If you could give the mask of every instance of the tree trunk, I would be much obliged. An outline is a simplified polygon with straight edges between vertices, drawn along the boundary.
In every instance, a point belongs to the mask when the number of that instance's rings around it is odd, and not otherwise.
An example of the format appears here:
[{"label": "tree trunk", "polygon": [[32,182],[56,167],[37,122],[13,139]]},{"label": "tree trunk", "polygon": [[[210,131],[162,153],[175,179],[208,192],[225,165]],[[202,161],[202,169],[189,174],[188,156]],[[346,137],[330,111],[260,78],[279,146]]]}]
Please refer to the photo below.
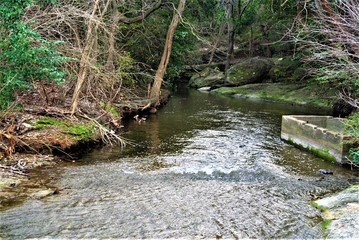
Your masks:
[{"label": "tree trunk", "polygon": [[[86,78],[88,74],[89,66],[89,64],[91,60],[91,56],[92,50],[97,39],[98,38],[94,36],[97,34],[98,24],[94,21],[90,20],[88,24],[88,26],[86,40],[83,52],[81,58],[80,62],[80,66],[77,80],[74,92],[72,99],[71,111],[72,115],[77,109],[79,99],[83,83],[84,83]],[[91,16],[92,16],[91,19],[93,19],[98,9],[99,1],[100,0],[96,0],[94,4]]]},{"label": "tree trunk", "polygon": [[225,84],[227,81],[228,75],[228,71],[233,53],[234,47],[234,40],[235,36],[234,23],[235,25],[234,16],[234,0],[227,0],[226,5],[226,18],[228,34],[227,47],[227,51],[225,69]]},{"label": "tree trunk", "polygon": [[115,68],[115,63],[114,65],[116,54],[115,43],[118,30],[118,24],[120,19],[119,16],[118,5],[116,0],[112,0],[112,21],[110,31],[108,35],[108,53],[107,60],[105,66],[106,69],[111,72],[114,72]]},{"label": "tree trunk", "polygon": [[[235,5],[235,0],[226,0],[226,18],[228,33],[228,44],[226,60],[225,69],[225,77],[224,82],[226,83],[227,82],[228,74],[228,70],[230,66],[231,61],[234,50],[235,32],[235,17],[234,13]],[[247,8],[252,2],[254,0],[248,0],[248,1],[244,7],[242,7],[242,3],[241,0],[238,0],[238,14],[237,16],[239,20],[240,20],[243,14]]]},{"label": "tree trunk", "polygon": [[172,21],[168,28],[164,50],[162,55],[161,60],[155,75],[153,85],[150,92],[149,98],[151,99],[155,98],[156,100],[156,104],[158,104],[160,93],[161,87],[166,70],[169,62],[172,50],[173,40],[174,34],[177,27],[182,14],[184,10],[186,0],[180,0],[177,8],[174,13]]}]

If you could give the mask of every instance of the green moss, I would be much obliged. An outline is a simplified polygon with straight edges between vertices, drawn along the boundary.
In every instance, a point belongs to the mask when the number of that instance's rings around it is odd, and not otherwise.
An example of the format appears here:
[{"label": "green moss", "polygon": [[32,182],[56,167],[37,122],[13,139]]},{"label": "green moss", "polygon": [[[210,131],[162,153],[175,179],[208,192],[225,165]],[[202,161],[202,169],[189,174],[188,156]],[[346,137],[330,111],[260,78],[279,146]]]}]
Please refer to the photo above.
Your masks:
[{"label": "green moss", "polygon": [[263,83],[259,84],[249,84],[237,87],[225,87],[216,89],[211,92],[226,95],[238,95],[250,98],[258,98],[277,101],[300,104],[309,104],[315,106],[323,107],[327,107],[331,106],[331,100],[330,96],[335,97],[334,89],[332,92],[328,91],[322,94],[321,90],[312,86],[307,86],[290,83]]},{"label": "green moss", "polygon": [[224,73],[219,70],[220,69],[207,67],[200,72],[193,75],[192,76],[189,83],[189,86],[195,88],[199,88],[203,87],[212,86],[223,83],[224,79]]},{"label": "green moss", "polygon": [[109,104],[104,104],[103,107],[104,110],[111,113],[111,114],[117,118],[118,118],[122,117],[120,115],[113,105]]},{"label": "green moss", "polygon": [[95,129],[94,125],[90,124],[84,125],[86,124],[75,124],[70,122],[62,121],[55,119],[47,118],[45,119],[41,119],[37,121],[33,124],[36,128],[41,129],[45,129],[56,128],[63,133],[68,134],[73,136],[77,139],[88,139],[92,137],[95,133]]},{"label": "green moss", "polygon": [[53,126],[64,126],[65,124],[65,122],[61,122],[55,119],[45,118],[47,119],[40,119],[33,124],[36,128],[40,129],[47,128],[51,128]]},{"label": "green moss", "polygon": [[240,94],[237,89],[238,88],[232,87],[234,88],[230,87],[221,87],[223,88],[219,88],[212,91],[213,93],[217,93],[223,95],[231,95]]},{"label": "green moss", "polygon": [[294,142],[294,139],[291,137],[289,137],[287,141],[288,142],[296,146],[301,149],[306,150],[323,159],[328,160],[335,163],[337,162],[336,158],[332,155],[330,154],[328,149],[322,150],[315,148],[308,146],[310,147],[306,147],[298,143]]},{"label": "green moss", "polygon": [[90,124],[88,125],[83,125],[79,124],[72,127],[69,127],[65,128],[65,133],[69,133],[68,134],[80,137],[82,139],[87,139],[92,137],[95,132],[95,130],[94,126]]},{"label": "green moss", "polygon": [[346,189],[357,189],[358,188],[359,190],[359,185],[353,185],[351,186],[350,186]]},{"label": "green moss", "polygon": [[322,150],[310,147],[307,148],[307,149],[314,154],[323,159],[328,160],[332,162],[337,162],[335,157],[329,153],[329,150]]},{"label": "green moss", "polygon": [[331,219],[324,219],[322,223],[322,228],[324,235],[324,237],[327,237],[327,232],[328,228],[332,221]]},{"label": "green moss", "polygon": [[324,213],[325,212],[329,211],[328,210],[328,209],[320,205],[314,201],[312,201],[311,204],[311,206],[319,210]]},{"label": "green moss", "polygon": [[[321,223],[322,227],[323,233],[326,238],[327,235],[327,230],[329,226],[332,221],[331,219],[323,219],[322,224]],[[311,205],[315,208],[319,210],[324,213],[327,213],[328,211],[328,209],[320,205],[314,201],[310,203],[312,204]]]}]

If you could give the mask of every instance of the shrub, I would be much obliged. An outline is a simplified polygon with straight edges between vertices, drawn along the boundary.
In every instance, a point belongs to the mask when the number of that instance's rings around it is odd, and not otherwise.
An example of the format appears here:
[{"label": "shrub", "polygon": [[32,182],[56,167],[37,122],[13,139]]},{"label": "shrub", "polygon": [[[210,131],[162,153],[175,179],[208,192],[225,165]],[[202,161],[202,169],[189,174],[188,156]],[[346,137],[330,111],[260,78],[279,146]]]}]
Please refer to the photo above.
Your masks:
[{"label": "shrub", "polygon": [[[348,117],[345,122],[345,132],[353,138],[352,142],[353,146],[358,146],[359,142],[359,113],[355,113]],[[354,147],[349,150],[350,157],[351,157],[354,164],[359,165],[359,147]]]},{"label": "shrub", "polygon": [[37,32],[32,30],[27,23],[23,22],[22,18],[27,8],[34,4],[33,0],[2,0],[0,7],[0,97],[0,109],[6,108],[13,99],[14,90],[19,89],[31,88],[33,82],[47,80],[59,83],[63,81],[64,77],[64,73],[59,66],[66,60],[55,48],[61,42],[50,42],[40,36]]}]

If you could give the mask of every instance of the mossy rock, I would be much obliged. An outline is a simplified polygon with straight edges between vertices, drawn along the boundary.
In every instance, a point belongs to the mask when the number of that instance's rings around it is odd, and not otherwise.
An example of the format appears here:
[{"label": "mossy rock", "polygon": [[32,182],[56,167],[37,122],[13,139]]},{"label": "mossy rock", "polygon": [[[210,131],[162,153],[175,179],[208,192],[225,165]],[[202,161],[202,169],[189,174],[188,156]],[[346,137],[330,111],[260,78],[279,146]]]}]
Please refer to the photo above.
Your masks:
[{"label": "mossy rock", "polygon": [[276,101],[292,103],[301,104],[309,104],[309,105],[327,108],[330,108],[333,100],[336,96],[335,90],[323,92],[319,89],[314,86],[301,85],[297,84],[289,83],[260,83],[258,84],[250,84],[242,86],[234,87],[224,87],[216,89],[211,91],[212,93],[216,93],[224,95],[228,95],[238,97],[244,97],[260,99],[272,100]]},{"label": "mossy rock", "polygon": [[239,86],[247,84],[264,82],[268,77],[269,71],[274,64],[272,60],[267,58],[260,58],[251,58],[232,66],[228,71],[228,78],[227,82],[234,85]]},{"label": "mossy rock", "polygon": [[224,80],[224,73],[222,72],[217,68],[212,68],[208,67],[193,75],[190,80],[189,85],[190,87],[195,88],[209,87],[221,84],[223,84]]}]

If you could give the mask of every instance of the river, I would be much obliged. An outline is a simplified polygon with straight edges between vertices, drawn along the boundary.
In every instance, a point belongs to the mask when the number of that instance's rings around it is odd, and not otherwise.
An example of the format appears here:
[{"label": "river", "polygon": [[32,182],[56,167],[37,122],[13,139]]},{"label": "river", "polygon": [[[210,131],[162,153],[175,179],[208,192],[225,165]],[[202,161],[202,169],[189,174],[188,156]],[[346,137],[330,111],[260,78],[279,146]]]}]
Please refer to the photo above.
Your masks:
[{"label": "river", "polygon": [[[326,162],[281,141],[280,136],[281,114],[326,114],[320,110],[286,104],[254,100],[229,98],[185,89],[175,91],[168,105],[140,124],[133,120],[127,123],[123,135],[129,142],[125,148],[115,147],[103,147],[85,155],[79,162],[40,169],[36,173],[38,177],[47,176],[46,184],[60,188],[60,193],[43,199],[28,199],[0,213],[0,237],[4,239],[47,238],[65,239],[102,238],[183,238],[187,239],[230,238],[323,238],[321,226],[320,212],[310,205],[311,196],[333,192],[348,186],[348,179],[354,175],[350,170]],[[319,169],[331,169],[335,175],[319,175]]]}]

